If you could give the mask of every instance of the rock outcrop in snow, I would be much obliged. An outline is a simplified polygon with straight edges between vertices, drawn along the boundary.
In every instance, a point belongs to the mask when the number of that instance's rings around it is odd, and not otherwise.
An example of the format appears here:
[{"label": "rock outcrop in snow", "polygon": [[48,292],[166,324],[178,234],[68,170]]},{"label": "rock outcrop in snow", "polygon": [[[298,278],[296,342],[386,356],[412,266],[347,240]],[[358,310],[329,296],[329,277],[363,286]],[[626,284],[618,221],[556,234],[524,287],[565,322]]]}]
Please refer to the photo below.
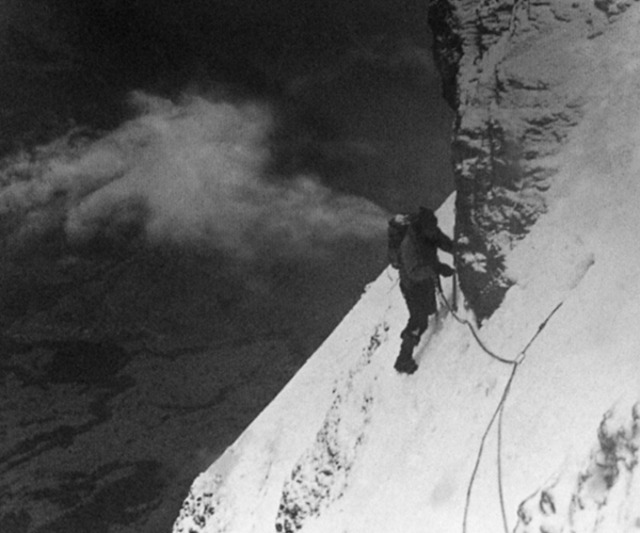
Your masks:
[{"label": "rock outcrop in snow", "polygon": [[534,533],[564,531],[570,526],[572,531],[597,533],[637,531],[640,527],[640,474],[638,469],[640,444],[640,404],[636,403],[632,406],[617,406],[605,414],[598,431],[598,441],[585,465],[573,464],[563,470],[520,506],[518,511],[519,523],[514,533]]}]

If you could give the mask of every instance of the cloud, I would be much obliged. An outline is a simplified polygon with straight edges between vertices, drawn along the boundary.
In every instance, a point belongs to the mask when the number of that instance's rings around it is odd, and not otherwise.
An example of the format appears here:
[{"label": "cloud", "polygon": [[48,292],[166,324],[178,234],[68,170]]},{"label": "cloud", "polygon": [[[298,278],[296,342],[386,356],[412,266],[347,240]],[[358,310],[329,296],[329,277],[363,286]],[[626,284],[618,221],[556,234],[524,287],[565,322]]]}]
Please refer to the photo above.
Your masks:
[{"label": "cloud", "polygon": [[112,132],[95,139],[75,132],[29,155],[22,154],[6,161],[0,170],[3,186],[0,190],[0,217],[13,221],[11,237],[43,234],[58,225],[70,244],[83,247],[96,239],[116,241],[138,236],[153,244],[176,243],[215,248],[236,257],[250,258],[267,254],[276,257],[302,256],[322,250],[341,239],[369,239],[382,236],[387,213],[367,200],[331,191],[313,175],[300,175],[291,180],[265,179],[264,174],[270,159],[268,141],[272,128],[272,116],[267,106],[255,103],[234,104],[200,96],[186,96],[178,103],[137,91],[130,97],[139,115]]}]

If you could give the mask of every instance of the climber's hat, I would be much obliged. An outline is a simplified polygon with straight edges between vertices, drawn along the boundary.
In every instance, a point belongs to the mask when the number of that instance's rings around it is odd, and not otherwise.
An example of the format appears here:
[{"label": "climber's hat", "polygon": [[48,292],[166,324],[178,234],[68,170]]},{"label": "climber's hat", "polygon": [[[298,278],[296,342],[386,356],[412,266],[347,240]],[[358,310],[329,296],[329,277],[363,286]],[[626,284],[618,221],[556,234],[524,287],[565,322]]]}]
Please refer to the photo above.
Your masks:
[{"label": "climber's hat", "polygon": [[420,224],[424,227],[437,226],[437,218],[433,210],[420,205],[418,213],[418,220]]}]

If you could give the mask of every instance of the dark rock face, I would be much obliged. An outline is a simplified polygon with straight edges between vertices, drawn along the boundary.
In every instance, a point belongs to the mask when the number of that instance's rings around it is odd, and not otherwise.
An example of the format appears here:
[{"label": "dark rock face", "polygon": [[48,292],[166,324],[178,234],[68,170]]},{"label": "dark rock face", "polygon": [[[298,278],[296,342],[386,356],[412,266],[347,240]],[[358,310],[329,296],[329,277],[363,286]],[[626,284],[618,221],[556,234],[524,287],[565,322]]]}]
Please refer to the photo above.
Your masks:
[{"label": "dark rock face", "polygon": [[[451,0],[432,2],[430,14],[437,62],[442,75],[445,97],[456,113],[453,144],[453,161],[457,192],[456,236],[459,244],[457,259],[461,288],[479,321],[490,316],[500,303],[511,282],[505,274],[504,256],[546,210],[545,194],[557,170],[552,158],[569,139],[571,130],[581,121],[583,100],[581,95],[565,90],[563,86],[578,69],[589,68],[589,60],[579,43],[593,44],[624,11],[619,2],[608,3],[587,1]],[[557,36],[566,36],[567,31],[572,33],[577,46],[564,49],[554,45]]]}]

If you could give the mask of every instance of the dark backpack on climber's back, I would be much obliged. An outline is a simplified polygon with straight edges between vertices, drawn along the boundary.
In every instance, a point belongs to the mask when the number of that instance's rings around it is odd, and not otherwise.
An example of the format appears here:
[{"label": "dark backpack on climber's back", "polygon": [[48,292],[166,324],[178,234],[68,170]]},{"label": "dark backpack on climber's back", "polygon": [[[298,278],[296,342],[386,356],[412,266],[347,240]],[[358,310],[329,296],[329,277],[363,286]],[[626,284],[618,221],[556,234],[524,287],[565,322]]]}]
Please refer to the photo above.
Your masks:
[{"label": "dark backpack on climber's back", "polygon": [[393,268],[399,269],[401,262],[400,248],[403,240],[411,223],[411,219],[410,215],[404,214],[398,214],[389,220],[388,225],[388,259]]}]

